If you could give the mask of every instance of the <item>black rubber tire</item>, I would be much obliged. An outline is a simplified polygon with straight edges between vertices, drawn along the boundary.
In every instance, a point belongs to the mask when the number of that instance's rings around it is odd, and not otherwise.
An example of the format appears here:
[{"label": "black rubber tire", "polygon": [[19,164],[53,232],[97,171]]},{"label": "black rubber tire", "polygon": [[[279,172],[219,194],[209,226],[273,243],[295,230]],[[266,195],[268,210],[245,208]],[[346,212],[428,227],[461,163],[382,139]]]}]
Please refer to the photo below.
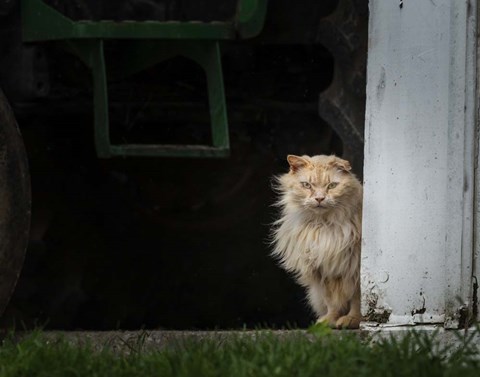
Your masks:
[{"label": "black rubber tire", "polygon": [[21,134],[12,111],[4,94],[0,89],[0,316],[2,315],[14,290],[17,281],[24,261],[25,253],[28,242],[31,208],[31,200],[30,179],[27,158]]},{"label": "black rubber tire", "polygon": [[327,121],[342,140],[343,144],[343,157],[350,161],[354,171],[359,178],[363,177],[365,104],[366,100],[366,73],[368,30],[368,0],[339,0],[336,10],[330,15],[322,20],[319,25],[319,40],[332,54],[335,61],[334,78],[329,88],[320,94],[319,103],[319,114],[321,118]]}]

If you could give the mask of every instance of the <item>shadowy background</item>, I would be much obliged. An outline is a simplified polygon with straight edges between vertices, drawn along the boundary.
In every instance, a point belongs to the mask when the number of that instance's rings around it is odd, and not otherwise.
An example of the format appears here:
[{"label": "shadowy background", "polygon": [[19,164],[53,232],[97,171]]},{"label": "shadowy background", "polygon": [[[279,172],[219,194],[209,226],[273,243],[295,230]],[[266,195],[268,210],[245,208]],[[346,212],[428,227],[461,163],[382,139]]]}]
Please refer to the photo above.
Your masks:
[{"label": "shadowy background", "polygon": [[[49,90],[33,99],[16,93],[3,75],[2,82],[19,122],[29,156],[33,200],[31,237],[22,274],[2,321],[3,325],[32,326],[39,325],[59,329],[110,329],[119,328],[220,329],[262,326],[306,326],[314,319],[306,306],[303,290],[270,258],[269,228],[276,215],[271,177],[287,171],[286,154],[338,154],[353,159],[357,174],[361,177],[362,144],[349,139],[348,122],[357,119],[356,126],[363,128],[365,57],[366,1],[301,1],[293,7],[288,1],[270,1],[265,31],[253,41],[227,43],[221,46],[232,150],[230,159],[127,158],[97,159],[94,149],[90,72],[77,60],[50,43],[41,47],[48,63],[43,83]],[[112,135],[115,142],[208,143],[210,136],[204,73],[189,60],[178,58],[157,65],[135,76],[109,85]],[[90,18],[144,18],[148,15],[188,19],[226,17],[235,9],[229,3],[174,1],[123,1],[117,8],[86,0],[82,2]],[[75,18],[85,18],[73,2],[48,2]],[[107,43],[107,64],[114,64],[118,43]]]}]

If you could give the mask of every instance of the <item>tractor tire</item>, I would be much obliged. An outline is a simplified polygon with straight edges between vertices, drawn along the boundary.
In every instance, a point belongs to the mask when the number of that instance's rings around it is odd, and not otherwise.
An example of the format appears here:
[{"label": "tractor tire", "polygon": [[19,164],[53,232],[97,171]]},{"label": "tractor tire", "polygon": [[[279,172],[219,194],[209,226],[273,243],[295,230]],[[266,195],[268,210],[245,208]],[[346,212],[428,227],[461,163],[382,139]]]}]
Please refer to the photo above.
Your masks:
[{"label": "tractor tire", "polygon": [[14,290],[17,281],[24,261],[25,253],[28,242],[31,210],[31,201],[30,180],[26,153],[21,135],[13,113],[3,92],[0,89],[0,316],[2,315]]},{"label": "tractor tire", "polygon": [[367,43],[368,29],[368,0],[339,0],[336,10],[320,22],[318,33],[318,41],[330,51],[334,58],[335,63],[333,80],[330,86],[320,94],[319,103],[319,114],[321,118],[327,121],[343,141],[343,157],[349,160],[352,164],[354,172],[361,178],[363,173],[364,124],[365,120]]}]

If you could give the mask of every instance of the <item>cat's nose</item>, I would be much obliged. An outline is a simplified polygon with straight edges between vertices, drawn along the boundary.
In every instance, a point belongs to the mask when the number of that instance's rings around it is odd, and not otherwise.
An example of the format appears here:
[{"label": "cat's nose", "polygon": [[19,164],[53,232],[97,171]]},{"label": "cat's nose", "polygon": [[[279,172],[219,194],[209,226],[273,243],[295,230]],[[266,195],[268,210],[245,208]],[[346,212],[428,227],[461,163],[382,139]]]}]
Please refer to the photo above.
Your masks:
[{"label": "cat's nose", "polygon": [[315,200],[320,204],[325,198],[324,196],[318,196],[320,197],[315,197]]}]

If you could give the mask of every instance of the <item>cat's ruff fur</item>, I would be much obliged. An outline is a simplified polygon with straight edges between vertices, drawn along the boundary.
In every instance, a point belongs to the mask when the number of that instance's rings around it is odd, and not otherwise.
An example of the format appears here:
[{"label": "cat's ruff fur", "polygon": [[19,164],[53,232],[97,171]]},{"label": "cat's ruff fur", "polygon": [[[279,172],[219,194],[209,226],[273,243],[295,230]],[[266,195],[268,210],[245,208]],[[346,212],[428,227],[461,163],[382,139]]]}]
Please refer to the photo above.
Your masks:
[{"label": "cat's ruff fur", "polygon": [[273,241],[274,247],[273,255],[277,258],[284,269],[294,274],[300,284],[308,289],[308,299],[319,320],[327,322],[332,327],[358,328],[360,320],[360,258],[362,202],[362,185],[350,171],[350,163],[335,156],[297,156],[289,155],[287,158],[290,165],[290,172],[276,177],[276,188],[280,194],[277,204],[281,209],[281,218],[274,223]]}]

